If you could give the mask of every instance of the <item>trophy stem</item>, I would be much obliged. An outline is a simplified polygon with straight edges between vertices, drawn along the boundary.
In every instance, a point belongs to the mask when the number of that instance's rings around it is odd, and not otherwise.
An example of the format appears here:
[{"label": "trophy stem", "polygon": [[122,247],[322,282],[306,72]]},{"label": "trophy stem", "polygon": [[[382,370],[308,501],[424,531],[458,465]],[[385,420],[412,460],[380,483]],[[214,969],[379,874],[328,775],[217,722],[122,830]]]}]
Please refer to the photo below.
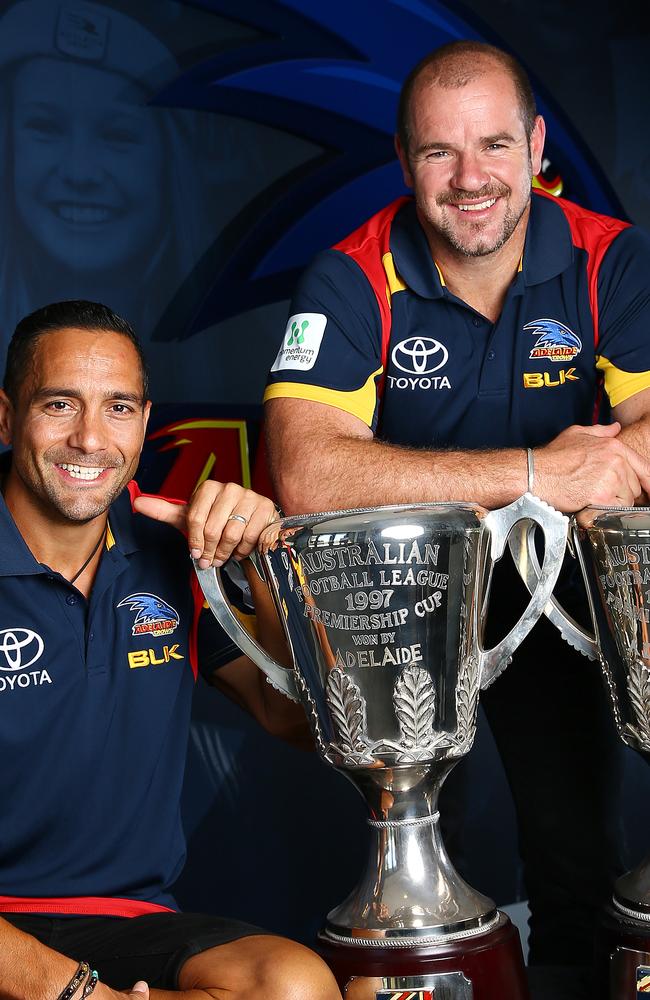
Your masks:
[{"label": "trophy stem", "polygon": [[348,943],[377,945],[378,939],[393,949],[442,941],[459,940],[483,932],[498,921],[494,902],[469,887],[453,867],[443,843],[437,807],[439,788],[454,762],[446,761],[440,774],[433,774],[433,764],[347,773],[356,785],[361,787],[372,814],[368,821],[372,834],[368,862],[362,879],[344,903],[329,913],[323,934],[327,939]]},{"label": "trophy stem", "polygon": [[650,856],[648,856],[634,869],[618,879],[615,884],[613,900],[614,905],[618,911],[627,917],[646,924],[650,935]]}]

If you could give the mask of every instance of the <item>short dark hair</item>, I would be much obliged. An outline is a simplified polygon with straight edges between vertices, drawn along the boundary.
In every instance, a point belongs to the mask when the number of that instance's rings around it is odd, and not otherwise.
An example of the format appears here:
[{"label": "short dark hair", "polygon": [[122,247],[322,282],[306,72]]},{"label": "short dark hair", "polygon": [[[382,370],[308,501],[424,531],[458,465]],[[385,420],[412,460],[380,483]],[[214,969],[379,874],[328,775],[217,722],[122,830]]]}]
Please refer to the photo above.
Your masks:
[{"label": "short dark hair", "polygon": [[149,385],[148,370],[142,347],[131,325],[124,319],[105,305],[87,300],[68,300],[47,305],[29,314],[18,323],[8,346],[4,379],[4,389],[11,402],[16,403],[38,340],[47,333],[67,328],[76,328],[91,331],[105,331],[118,333],[128,338],[135,348],[140,364],[143,387],[143,400],[148,399]]},{"label": "short dark hair", "polygon": [[484,42],[469,40],[461,40],[448,43],[435,49],[418,62],[405,79],[400,94],[397,119],[397,133],[404,151],[408,153],[411,136],[410,131],[410,103],[415,84],[423,73],[447,88],[455,88],[463,86],[483,71],[476,57],[491,59],[509,74],[513,82],[519,103],[521,117],[528,139],[530,139],[537,114],[536,102],[528,75],[516,58],[503,50]]}]

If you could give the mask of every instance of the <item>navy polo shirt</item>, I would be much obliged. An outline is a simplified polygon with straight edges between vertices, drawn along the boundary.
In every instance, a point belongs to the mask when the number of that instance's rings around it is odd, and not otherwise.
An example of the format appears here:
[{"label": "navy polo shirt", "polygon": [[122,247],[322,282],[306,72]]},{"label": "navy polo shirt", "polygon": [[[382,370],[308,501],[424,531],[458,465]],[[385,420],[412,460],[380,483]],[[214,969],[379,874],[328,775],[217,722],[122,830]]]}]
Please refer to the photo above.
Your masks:
[{"label": "navy polo shirt", "polygon": [[488,447],[535,446],[547,442],[572,423],[589,425],[599,416],[602,387],[611,406],[650,386],[650,237],[623,222],[592,213],[565,201],[534,192],[522,261],[510,286],[498,321],[494,324],[450,292],[430,250],[411,199],[398,199],[335,247],[319,255],[305,273],[295,293],[285,337],[271,371],[265,397],[296,397],[326,403],[358,416],[382,439],[418,447]]},{"label": "navy polo shirt", "polygon": [[[180,803],[196,664],[196,632],[204,603],[191,571],[185,538],[173,528],[132,512],[130,493],[138,489],[133,483],[110,508],[107,541],[88,600],[61,576],[35,560],[0,497],[0,735],[0,893],[4,897],[46,897],[49,902],[30,907],[40,912],[59,912],[59,905],[51,898],[83,897],[75,912],[132,914],[160,906],[175,907],[167,889],[181,871],[185,856]],[[210,636],[222,636],[222,648],[211,657],[211,668],[240,654],[217,627]],[[95,897],[117,897],[138,901],[143,905],[128,908]],[[6,899],[0,899],[0,911],[13,908]]]}]

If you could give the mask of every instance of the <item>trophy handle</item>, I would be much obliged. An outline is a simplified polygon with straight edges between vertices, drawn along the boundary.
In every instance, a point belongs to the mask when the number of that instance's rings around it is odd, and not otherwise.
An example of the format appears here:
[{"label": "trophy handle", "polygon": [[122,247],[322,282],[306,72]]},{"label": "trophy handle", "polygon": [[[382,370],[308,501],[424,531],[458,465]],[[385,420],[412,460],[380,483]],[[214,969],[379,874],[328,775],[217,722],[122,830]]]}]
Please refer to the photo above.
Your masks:
[{"label": "trophy handle", "polygon": [[526,493],[511,504],[501,509],[489,512],[483,522],[490,532],[490,560],[492,564],[502,556],[511,531],[523,520],[532,520],[542,528],[545,544],[545,556],[537,577],[537,587],[529,588],[532,595],[528,605],[517,623],[511,630],[496,646],[489,650],[479,649],[481,688],[486,689],[501,674],[510,661],[514,652],[540,617],[551,596],[561,568],[568,532],[568,518],[538,498]]},{"label": "trophy handle", "polygon": [[[543,611],[549,620],[554,624],[568,644],[590,659],[599,659],[599,652],[595,636],[587,631],[571,616],[562,607],[552,594]],[[520,524],[514,528],[509,540],[509,545],[514,562],[524,582],[531,594],[539,578],[540,567],[534,542],[535,526]],[[574,515],[570,523],[569,550],[577,559],[581,569],[585,585],[592,622],[595,620],[593,602],[590,587],[588,583],[579,537],[579,529]]]},{"label": "trophy handle", "polygon": [[[244,627],[232,611],[224,590],[220,569],[213,566],[203,569],[199,568],[197,560],[193,560],[194,566],[200,586],[211,610],[218,622],[227,634],[240,648],[263,672],[272,686],[294,702],[300,702],[292,671],[282,666],[261,647]],[[264,579],[256,553],[252,553],[250,558],[258,575]]]}]

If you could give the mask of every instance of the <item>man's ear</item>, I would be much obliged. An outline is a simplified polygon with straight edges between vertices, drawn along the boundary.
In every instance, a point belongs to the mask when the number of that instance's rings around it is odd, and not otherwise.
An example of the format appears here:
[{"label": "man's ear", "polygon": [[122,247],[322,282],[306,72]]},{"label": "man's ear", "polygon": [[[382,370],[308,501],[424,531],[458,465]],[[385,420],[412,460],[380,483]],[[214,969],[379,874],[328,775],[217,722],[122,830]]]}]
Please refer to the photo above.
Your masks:
[{"label": "man's ear", "polygon": [[152,404],[150,400],[144,402],[142,410],[143,426],[143,431],[142,444],[141,448],[143,448],[146,437],[146,432],[150,415],[151,409]]},{"label": "man's ear", "polygon": [[546,130],[544,119],[540,116],[536,117],[530,140],[530,150],[532,170],[533,175],[537,175],[541,171]]},{"label": "man's ear", "polygon": [[404,148],[398,135],[396,134],[394,138],[394,147],[402,169],[403,178],[406,186],[412,189],[413,185],[413,180],[408,159],[407,152]]},{"label": "man's ear", "polygon": [[3,389],[0,389],[0,441],[5,445],[11,445],[12,441],[12,431],[14,411],[13,406],[6,393]]}]

